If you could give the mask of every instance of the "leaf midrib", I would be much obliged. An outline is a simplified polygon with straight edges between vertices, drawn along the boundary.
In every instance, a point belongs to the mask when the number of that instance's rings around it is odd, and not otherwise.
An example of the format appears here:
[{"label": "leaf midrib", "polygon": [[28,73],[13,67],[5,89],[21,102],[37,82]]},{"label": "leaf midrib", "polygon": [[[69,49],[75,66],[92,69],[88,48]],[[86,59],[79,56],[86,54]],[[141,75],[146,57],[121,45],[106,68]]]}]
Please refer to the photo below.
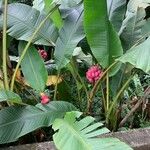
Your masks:
[{"label": "leaf midrib", "polygon": [[[78,133],[75,129],[73,128],[74,126],[70,126],[70,124],[66,121],[65,120],[62,121],[64,122],[64,125],[68,126],[66,127],[68,130],[70,130],[71,133],[73,133],[71,135],[73,134],[75,137],[77,137],[77,139],[80,139],[79,141],[81,141],[83,143],[83,145],[85,145],[86,148],[88,148],[86,150],[92,150],[89,148],[89,144],[87,144],[87,142],[85,142],[85,139],[81,136],[82,133],[79,133],[80,132],[80,129]],[[68,127],[68,128],[67,127]],[[72,132],[71,132],[72,131]]]}]

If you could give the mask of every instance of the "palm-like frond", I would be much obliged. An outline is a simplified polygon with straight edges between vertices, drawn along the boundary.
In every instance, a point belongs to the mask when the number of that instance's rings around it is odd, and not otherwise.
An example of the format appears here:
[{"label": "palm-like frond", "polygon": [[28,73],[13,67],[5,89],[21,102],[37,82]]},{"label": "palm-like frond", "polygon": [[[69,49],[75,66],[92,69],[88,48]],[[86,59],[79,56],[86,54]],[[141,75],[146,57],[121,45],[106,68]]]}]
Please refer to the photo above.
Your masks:
[{"label": "palm-like frond", "polygon": [[80,112],[69,112],[65,115],[64,119],[56,119],[53,125],[53,129],[58,132],[54,133],[53,139],[58,150],[111,150],[119,150],[123,149],[127,150],[131,150],[131,148],[129,146],[115,138],[110,138],[102,139],[95,137],[97,136],[106,133],[110,132],[109,131],[107,128],[103,127],[102,128],[103,124],[101,123],[94,123],[95,118],[88,116],[80,120],[79,118],[81,114]]},{"label": "palm-like frond", "polygon": [[65,113],[76,109],[73,105],[67,102],[59,101],[53,101],[46,105],[39,104],[35,107],[36,106],[23,106],[25,107],[14,106],[8,107],[0,111],[0,144],[7,143],[15,141],[20,137],[37,129],[41,127],[47,127],[51,125],[53,125],[52,124],[56,118],[60,118],[64,117]]}]

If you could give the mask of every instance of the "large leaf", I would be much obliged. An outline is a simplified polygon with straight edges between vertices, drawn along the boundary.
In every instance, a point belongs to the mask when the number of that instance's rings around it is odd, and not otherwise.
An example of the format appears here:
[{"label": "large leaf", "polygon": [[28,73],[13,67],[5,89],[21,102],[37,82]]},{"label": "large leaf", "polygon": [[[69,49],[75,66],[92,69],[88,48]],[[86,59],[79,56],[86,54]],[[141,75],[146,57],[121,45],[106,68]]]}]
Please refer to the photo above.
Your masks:
[{"label": "large leaf", "polygon": [[[115,58],[116,58],[122,55],[123,51],[122,48],[119,38],[117,34],[110,23],[108,19],[107,13],[107,9],[106,0],[101,0],[100,2],[97,0],[90,1],[88,0],[84,0],[84,26],[88,42],[91,48],[93,54],[97,60],[100,65],[104,68],[108,67],[108,66],[114,62]],[[118,72],[119,67],[115,67],[115,69],[113,71],[114,74],[117,70]]]},{"label": "large leaf", "polygon": [[144,19],[146,15],[145,10],[141,5],[141,0],[133,0],[128,3],[128,5],[126,15],[121,28],[119,32],[119,34],[121,38],[124,49],[127,50],[131,48],[143,35],[142,34],[142,28],[144,25],[146,21]]},{"label": "large leaf", "polygon": [[52,1],[58,4],[63,5],[63,7],[68,8],[70,8],[78,6],[82,1],[83,0],[54,0]]},{"label": "large leaf", "polygon": [[114,26],[114,27],[118,33],[119,29],[120,30],[122,23],[123,19],[124,20],[126,9],[127,0],[107,0],[108,5],[108,9],[109,19]]},{"label": "large leaf", "polygon": [[0,9],[2,7],[3,1],[0,1]]},{"label": "large leaf", "polygon": [[0,102],[7,101],[14,103],[22,103],[22,101],[19,95],[17,95],[17,94],[10,91],[2,90],[0,90]]},{"label": "large leaf", "polygon": [[78,9],[74,9],[68,16],[65,20],[64,23],[64,25],[60,31],[59,35],[60,35],[56,43],[55,52],[54,54],[55,56],[56,63],[60,69],[61,68],[63,67],[67,64],[68,64],[75,48],[79,42],[79,41],[83,39],[85,35],[84,35],[82,23],[83,17],[83,10],[81,7]]},{"label": "large leaf", "polygon": [[[63,22],[60,12],[59,8],[57,8],[57,9],[51,16],[51,18],[56,26],[59,28],[61,28],[63,24]],[[48,13],[50,10],[53,4],[53,0],[44,0],[45,4],[44,10]]]},{"label": "large leaf", "polygon": [[129,63],[133,65],[135,67],[141,69],[147,73],[149,73],[150,75],[150,36],[146,41],[136,47],[133,48],[127,51],[123,56],[118,59],[120,61],[124,63],[128,62]]},{"label": "large leaf", "polygon": [[[110,132],[109,131],[107,128],[103,127],[102,128],[103,124],[99,123],[94,123],[95,118],[89,116],[84,118],[80,120],[79,118],[81,114],[82,113],[76,112],[68,112],[65,116],[65,118],[63,119],[56,119],[52,126],[55,131],[59,130],[53,135],[53,139],[58,150],[107,150],[105,149],[118,150],[124,149],[127,150],[131,150],[131,148],[124,143],[114,138],[106,138],[104,139],[96,138],[96,136],[106,133]],[[77,117],[78,121],[76,119]]]},{"label": "large leaf", "polygon": [[43,11],[45,6],[44,0],[34,0],[33,3],[33,8],[34,8],[40,11]]},{"label": "large leaf", "polygon": [[[33,3],[33,8],[34,8],[42,12],[42,11],[48,13],[52,7],[53,3],[52,4],[53,0],[34,0]],[[59,28],[62,27],[63,22],[59,11],[59,9],[58,7],[56,11],[55,9],[55,13],[54,11],[53,13],[50,17],[53,21],[55,25]]]},{"label": "large leaf", "polygon": [[143,0],[144,3],[150,3],[150,0]]},{"label": "large leaf", "polygon": [[[23,74],[25,78],[25,79],[31,87],[38,91],[42,92],[44,89],[47,81],[48,75],[47,71],[45,67],[44,63],[35,47],[32,44],[28,49],[24,57],[24,58],[21,63],[21,68],[23,72]],[[23,53],[22,52],[22,51],[26,45],[26,42],[21,41],[19,44],[18,50],[19,48],[19,54]]]},{"label": "large leaf", "polygon": [[[45,14],[41,12],[41,13],[37,10],[33,8],[30,6],[24,4],[14,3],[16,4],[12,4],[8,5],[8,31],[7,31],[9,35],[19,40],[23,40],[28,41],[36,29],[46,16]],[[33,40],[34,43],[44,45],[52,45],[56,40],[58,36],[58,32],[52,21],[49,20],[48,19],[39,31],[36,36]],[[1,15],[0,18],[0,28],[2,27],[3,21],[3,15]]]},{"label": "large leaf", "polygon": [[146,20],[146,22],[142,28],[142,31],[143,35],[147,35],[147,38],[150,34],[150,18]]},{"label": "large leaf", "polygon": [[53,125],[52,124],[56,118],[62,118],[65,114],[65,113],[77,109],[71,104],[66,102],[60,101],[53,101],[46,105],[44,105],[38,104],[37,107],[31,106],[22,107],[12,106],[1,110],[0,113],[0,144],[8,143],[11,142],[15,141],[20,137],[41,127],[47,127],[51,125]]}]

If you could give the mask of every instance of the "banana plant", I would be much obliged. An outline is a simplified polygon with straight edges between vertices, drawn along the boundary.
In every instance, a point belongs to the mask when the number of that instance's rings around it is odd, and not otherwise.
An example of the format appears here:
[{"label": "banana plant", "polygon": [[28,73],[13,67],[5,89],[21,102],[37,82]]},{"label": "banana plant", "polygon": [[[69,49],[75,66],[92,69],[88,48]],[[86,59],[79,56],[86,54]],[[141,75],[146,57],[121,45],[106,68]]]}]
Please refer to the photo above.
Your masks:
[{"label": "banana plant", "polygon": [[[142,70],[147,73],[149,73],[149,48],[148,43],[149,37],[144,43],[143,41],[148,37],[149,31],[146,36],[142,33],[142,29],[146,23],[145,19],[146,15],[145,8],[150,4],[146,3],[146,4],[141,1],[135,2],[137,1],[129,1],[127,7],[127,11],[125,14],[125,10],[120,11],[120,8],[124,6],[125,2],[120,1],[120,5],[116,5],[117,1],[109,1],[108,6],[108,10],[107,12],[106,1],[102,1],[99,7],[96,0],[91,2],[85,0],[84,3],[84,22],[85,20],[84,27],[85,31],[88,43],[89,43],[91,50],[98,61],[97,62],[106,69],[103,74],[103,75],[95,84],[90,94],[90,101],[92,101],[101,83],[101,79],[106,78],[106,83],[105,87],[107,92],[103,91],[105,96],[103,97],[105,106],[106,122],[110,125],[112,122],[114,130],[115,130],[117,124],[115,116],[117,115],[118,106],[121,101],[121,97],[124,91],[128,86],[128,85],[132,79],[132,74],[127,81],[122,80],[122,77],[126,75],[124,70],[121,74],[122,75],[114,74],[115,76],[108,78],[107,73],[110,74],[112,71],[112,69],[116,69],[116,65],[118,62],[129,63],[133,65],[133,67],[138,68]],[[116,33],[111,31],[113,27],[108,27],[109,18],[111,22],[112,21],[114,28],[118,31],[118,35],[120,38],[122,45],[119,44],[119,38],[115,35]],[[116,76],[120,81],[118,89],[111,89],[111,84],[113,80],[118,84],[116,81]],[[115,91],[113,90],[119,91],[115,95],[111,96],[110,94],[110,90]],[[123,56],[122,54],[123,50],[126,52]],[[114,61],[109,61],[110,63],[106,62],[109,60],[107,58]],[[101,20],[101,24],[99,24],[99,20]],[[122,56],[118,59],[116,58],[120,56],[118,55]],[[117,17],[117,12],[120,15]],[[119,20],[114,21],[115,18]],[[121,49],[123,45],[123,49],[121,52]],[[110,58],[113,56],[114,60]],[[114,19],[113,15],[116,15]],[[112,43],[113,47],[110,47]],[[94,12],[91,10],[95,9]],[[142,48],[145,47],[145,50]]]},{"label": "banana plant", "polygon": [[[5,82],[5,90],[0,90],[0,102],[6,102],[11,106],[0,110],[0,144],[13,142],[22,136],[44,126],[48,127],[52,125],[54,131],[59,131],[52,135],[57,148],[66,150],[72,148],[72,140],[74,143],[73,149],[81,149],[95,150],[100,148],[105,150],[108,144],[115,149],[119,148],[130,149],[128,146],[116,139],[99,139],[94,137],[104,133],[110,132],[107,128],[103,128],[101,123],[94,123],[94,118],[90,117],[86,117],[80,120],[81,112],[72,112],[78,109],[68,102],[58,101],[53,101],[46,105],[40,104],[33,106],[27,104],[22,101],[20,96],[15,91],[14,85],[18,70],[20,66],[25,79],[30,87],[38,93],[42,95],[45,89],[48,74],[43,61],[36,50],[34,45],[39,45],[50,46],[54,48],[54,55],[53,57],[59,72],[69,64],[71,64],[71,69],[77,78],[76,82],[83,88],[87,96],[87,109],[85,114],[90,113],[89,109],[93,103],[93,100],[102,82],[105,87],[102,91],[104,94],[104,103],[106,106],[105,112],[106,124],[112,126],[115,131],[117,124],[117,109],[122,99],[122,95],[125,90],[132,79],[133,75],[122,85],[121,83],[117,90],[118,94],[110,96],[110,80],[116,77],[121,69],[121,63],[130,63],[134,67],[142,70],[147,73],[150,73],[150,69],[149,54],[150,56],[149,43],[150,39],[148,33],[145,37],[143,30],[144,26],[147,22],[145,19],[146,15],[145,9],[149,4],[143,5],[142,1],[128,1],[116,0],[118,1],[95,0],[91,1],[87,0],[81,1],[82,0],[73,1],[65,0],[59,1],[55,0],[49,4],[47,0],[34,1],[32,7],[28,5],[19,3],[9,4],[7,10],[7,1],[5,1],[4,10],[0,15],[0,30],[3,26],[3,37],[7,37],[7,34],[12,37],[20,41],[18,46],[19,56],[20,57],[12,77],[10,86],[7,77],[7,58],[3,59],[3,70]],[[93,57],[92,62],[101,66],[103,73],[102,75],[93,86],[91,91],[89,91],[75,64],[72,59],[74,50],[85,37],[87,40],[87,44],[90,50],[90,55]],[[7,55],[6,40],[3,38],[4,42],[3,46],[3,54]],[[54,99],[57,94],[57,84],[55,87]]]},{"label": "banana plant", "polygon": [[[41,104],[37,104],[36,106],[29,106],[31,105],[25,106],[11,106],[0,110],[0,144],[8,143],[16,141],[21,137],[24,135],[29,133],[39,128],[43,127],[47,127],[51,126],[56,118],[63,118],[66,112],[75,111],[77,110],[73,105],[67,102],[59,101],[54,101],[49,104],[45,106]],[[19,100],[20,101],[18,98],[19,98],[16,94],[5,92],[5,95],[0,92],[1,94],[1,98],[4,98],[2,97],[3,95],[5,99],[6,97],[6,93],[8,97],[9,96],[13,94],[14,98],[16,99],[15,101]],[[10,130],[9,131],[9,132],[6,131]]]}]

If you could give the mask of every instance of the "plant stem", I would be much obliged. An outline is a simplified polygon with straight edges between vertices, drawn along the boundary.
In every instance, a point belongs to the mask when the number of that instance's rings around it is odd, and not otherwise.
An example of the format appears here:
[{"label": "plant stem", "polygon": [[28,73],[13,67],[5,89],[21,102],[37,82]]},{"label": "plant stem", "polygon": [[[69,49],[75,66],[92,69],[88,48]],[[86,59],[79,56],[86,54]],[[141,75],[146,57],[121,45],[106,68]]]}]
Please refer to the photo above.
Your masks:
[{"label": "plant stem", "polygon": [[122,67],[122,71],[120,76],[119,79],[117,86],[117,92],[118,90],[121,86],[123,79],[126,69],[127,64],[126,64]]},{"label": "plant stem", "polygon": [[13,75],[12,79],[11,84],[10,90],[13,91],[15,78],[20,65],[28,49],[34,38],[38,32],[44,24],[45,23],[48,18],[49,20],[49,18],[52,14],[58,7],[60,5],[55,5],[51,10],[50,12],[40,24],[36,29],[35,31],[29,40],[21,55],[16,67],[14,72]]},{"label": "plant stem", "polygon": [[54,96],[53,100],[56,100],[57,92],[58,86],[58,82],[60,75],[60,68],[58,71],[56,84],[55,87],[54,92]]},{"label": "plant stem", "polygon": [[106,78],[106,112],[109,108],[109,73],[107,71]]},{"label": "plant stem", "polygon": [[[74,70],[71,70],[74,68],[70,69],[68,68],[70,71],[76,83],[78,96],[78,102],[82,102],[81,101],[80,89],[78,87],[78,82],[79,82],[77,78],[77,76],[74,72]],[[71,64],[70,66],[72,67]]]},{"label": "plant stem", "polygon": [[72,58],[72,61],[70,63],[72,67],[74,70],[74,71],[78,77],[83,87],[86,94],[87,99],[89,99],[89,96],[88,91],[85,84],[80,75],[78,72],[78,71],[75,64],[74,65],[74,60]]},{"label": "plant stem", "polygon": [[4,85],[6,90],[9,90],[9,86],[7,72],[7,7],[8,1],[7,0],[3,1],[5,2],[4,7],[4,12],[3,27],[3,69],[4,81]]},{"label": "plant stem", "polygon": [[[87,106],[89,106],[89,94],[85,84],[78,71],[76,65],[74,61],[74,59],[72,59],[70,63],[72,67],[75,74],[76,74],[79,79],[80,83],[81,83],[86,95],[87,99]],[[78,98],[80,94],[78,90]],[[87,109],[85,113],[86,115],[87,113]]]},{"label": "plant stem", "polygon": [[126,115],[121,122],[120,121],[119,127],[122,127],[133,114],[134,112],[135,114],[135,111],[139,108],[143,101],[147,98],[150,93],[150,86],[145,90],[144,94],[145,95],[140,98],[140,99],[134,106],[128,114],[126,114]]},{"label": "plant stem", "polygon": [[107,110],[106,107],[106,102],[103,89],[102,84],[101,85],[102,97],[103,104],[105,115],[107,111],[105,110]]},{"label": "plant stem", "polygon": [[118,102],[118,100],[122,93],[123,93],[127,86],[130,82],[133,76],[133,74],[125,83],[120,90],[114,99],[108,111],[106,118],[106,123],[108,123],[109,119],[110,116],[113,109],[114,107],[115,109],[115,107]]}]

